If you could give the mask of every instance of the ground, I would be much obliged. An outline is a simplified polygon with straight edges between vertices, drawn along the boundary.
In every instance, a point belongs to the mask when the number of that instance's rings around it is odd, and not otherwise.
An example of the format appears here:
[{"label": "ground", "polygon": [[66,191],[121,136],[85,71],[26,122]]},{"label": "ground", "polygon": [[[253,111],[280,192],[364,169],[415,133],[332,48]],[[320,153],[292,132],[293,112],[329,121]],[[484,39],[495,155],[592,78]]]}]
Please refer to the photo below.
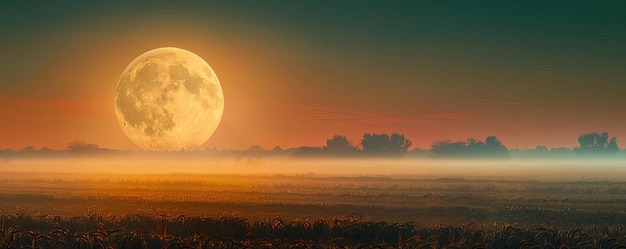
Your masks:
[{"label": "ground", "polygon": [[339,177],[312,175],[282,175],[170,174],[141,175],[4,172],[0,178],[0,246],[4,248],[275,248],[382,248],[559,248],[563,246],[586,248],[626,248],[626,184],[620,181],[525,180],[521,179],[497,180],[482,178],[450,178],[419,176]]},{"label": "ground", "polygon": [[213,218],[234,217],[255,221],[262,221],[277,217],[287,220],[300,220],[333,219],[337,217],[354,216],[363,221],[401,222],[413,222],[422,226],[446,225],[456,226],[474,223],[487,227],[505,224],[535,225],[539,224],[565,226],[604,224],[623,224],[626,220],[626,185],[621,182],[601,181],[554,181],[496,180],[449,178],[419,179],[383,177],[320,177],[309,175],[291,176],[195,175],[99,175],[5,173],[0,179],[0,214],[7,215],[18,213],[40,216],[54,216],[69,217],[96,214],[108,217],[138,214],[150,216],[177,216],[181,215]]}]

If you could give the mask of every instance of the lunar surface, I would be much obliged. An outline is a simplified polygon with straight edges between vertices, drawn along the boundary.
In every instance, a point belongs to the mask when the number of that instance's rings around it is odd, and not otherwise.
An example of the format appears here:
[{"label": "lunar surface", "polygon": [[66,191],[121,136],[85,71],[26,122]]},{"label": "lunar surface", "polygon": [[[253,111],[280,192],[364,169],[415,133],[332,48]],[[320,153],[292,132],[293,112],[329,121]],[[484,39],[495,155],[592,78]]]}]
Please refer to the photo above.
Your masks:
[{"label": "lunar surface", "polygon": [[118,83],[114,101],[116,113],[121,129],[128,138],[143,149],[148,150],[169,151],[190,150],[196,148],[210,138],[219,124],[223,113],[224,103],[223,93],[218,79],[214,71],[203,59],[191,52],[179,48],[168,47],[151,50],[134,59],[126,68],[122,74]]}]

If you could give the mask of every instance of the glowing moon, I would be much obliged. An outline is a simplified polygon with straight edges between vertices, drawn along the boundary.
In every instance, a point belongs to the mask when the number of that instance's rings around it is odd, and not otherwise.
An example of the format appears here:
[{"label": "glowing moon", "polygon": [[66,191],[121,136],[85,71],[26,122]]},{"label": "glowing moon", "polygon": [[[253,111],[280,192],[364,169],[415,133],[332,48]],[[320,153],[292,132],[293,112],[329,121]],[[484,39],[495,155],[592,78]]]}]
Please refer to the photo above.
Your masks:
[{"label": "glowing moon", "polygon": [[151,50],[134,59],[126,68],[122,74],[117,86],[114,104],[119,124],[126,137],[145,150],[173,151],[194,149],[209,139],[217,127],[222,117],[224,105],[224,98],[220,83],[214,71],[202,58],[189,51],[172,47],[167,47]]}]

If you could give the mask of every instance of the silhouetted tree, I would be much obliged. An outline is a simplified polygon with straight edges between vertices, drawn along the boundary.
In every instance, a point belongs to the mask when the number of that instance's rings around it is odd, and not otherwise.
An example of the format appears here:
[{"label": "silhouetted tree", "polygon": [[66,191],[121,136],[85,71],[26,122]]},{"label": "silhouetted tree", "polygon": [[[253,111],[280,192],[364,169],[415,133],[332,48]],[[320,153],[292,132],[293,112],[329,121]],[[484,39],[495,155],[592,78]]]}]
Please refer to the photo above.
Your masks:
[{"label": "silhouetted tree", "polygon": [[509,152],[512,158],[513,157],[523,159],[538,159],[542,158],[544,159],[550,157],[549,150],[546,146],[542,145],[537,145],[537,146],[531,149],[518,149],[520,148],[511,149]]},{"label": "silhouetted tree", "polygon": [[534,152],[539,153],[548,153],[549,151],[547,147],[543,145],[537,145],[534,150]]},{"label": "silhouetted tree", "polygon": [[451,140],[441,141],[435,141],[431,146],[431,151],[435,156],[448,157],[506,157],[509,155],[509,151],[496,136],[488,136],[485,141],[485,142],[470,138],[466,141],[462,141],[452,142]]},{"label": "silhouetted tree", "polygon": [[598,148],[603,149],[607,146],[608,142],[608,133],[606,132],[600,133],[596,132],[592,132],[592,133],[583,134],[579,136],[578,141],[580,145],[579,149],[580,148],[583,149]]},{"label": "silhouetted tree", "polygon": [[487,136],[485,142],[485,153],[489,154],[492,156],[503,156],[507,155],[509,151],[508,150],[501,142],[496,136]]},{"label": "silhouetted tree", "polygon": [[439,140],[434,142],[431,146],[431,152],[438,156],[444,156],[463,157],[469,155],[469,150],[466,142],[462,141],[453,142],[450,140]]},{"label": "silhouetted tree", "polygon": [[546,146],[542,145],[537,145],[534,149],[530,150],[529,149],[530,155],[528,155],[534,158],[543,158],[548,157],[550,156],[550,152],[548,148]]},{"label": "silhouetted tree", "polygon": [[361,144],[364,152],[369,153],[381,153],[385,152],[386,148],[386,146],[389,142],[390,138],[387,134],[364,134]]},{"label": "silhouetted tree", "polygon": [[291,153],[293,151],[285,150],[280,146],[276,145],[278,146],[275,146],[270,150],[267,152],[271,155],[277,156],[282,155],[287,155]]},{"label": "silhouetted tree", "polygon": [[373,134],[365,133],[361,142],[363,149],[364,153],[383,155],[396,155],[405,153],[412,144],[410,140],[405,138],[403,134],[394,133],[390,136],[386,134]]},{"label": "silhouetted tree", "polygon": [[616,137],[612,137],[605,150],[610,153],[617,153],[619,150],[619,148],[617,144],[617,140]]},{"label": "silhouetted tree", "polygon": [[326,146],[323,148],[326,153],[337,155],[347,155],[354,154],[357,152],[357,148],[351,144],[349,140],[344,136],[340,135],[336,135],[331,138],[326,140]]},{"label": "silhouetted tree", "polygon": [[617,141],[615,137],[609,138],[608,132],[601,132],[603,133],[595,132],[580,135],[578,139],[579,147],[574,148],[574,151],[580,154],[589,155],[613,154],[618,152],[619,148],[617,145]]},{"label": "silhouetted tree", "polygon": [[388,148],[389,151],[393,153],[398,152],[405,152],[409,149],[412,144],[411,140],[406,139],[404,135],[403,134],[393,133],[390,138],[390,142]]},{"label": "silhouetted tree", "polygon": [[84,140],[75,140],[71,142],[67,145],[68,151],[75,152],[92,152],[97,151],[101,148],[96,144],[88,143]]}]

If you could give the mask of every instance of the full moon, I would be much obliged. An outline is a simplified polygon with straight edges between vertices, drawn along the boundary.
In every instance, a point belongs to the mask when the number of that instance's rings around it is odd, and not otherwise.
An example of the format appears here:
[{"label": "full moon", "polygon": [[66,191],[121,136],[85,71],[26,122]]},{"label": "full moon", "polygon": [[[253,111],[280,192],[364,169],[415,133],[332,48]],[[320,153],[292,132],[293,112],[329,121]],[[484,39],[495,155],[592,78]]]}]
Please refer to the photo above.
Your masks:
[{"label": "full moon", "polygon": [[116,89],[114,102],[117,119],[122,130],[127,137],[138,146],[146,150],[169,151],[189,150],[197,148],[211,137],[220,122],[224,107],[224,98],[220,83],[213,69],[202,58],[191,52],[183,49],[171,47],[165,47],[148,51],[133,60],[125,69],[120,78]]}]

